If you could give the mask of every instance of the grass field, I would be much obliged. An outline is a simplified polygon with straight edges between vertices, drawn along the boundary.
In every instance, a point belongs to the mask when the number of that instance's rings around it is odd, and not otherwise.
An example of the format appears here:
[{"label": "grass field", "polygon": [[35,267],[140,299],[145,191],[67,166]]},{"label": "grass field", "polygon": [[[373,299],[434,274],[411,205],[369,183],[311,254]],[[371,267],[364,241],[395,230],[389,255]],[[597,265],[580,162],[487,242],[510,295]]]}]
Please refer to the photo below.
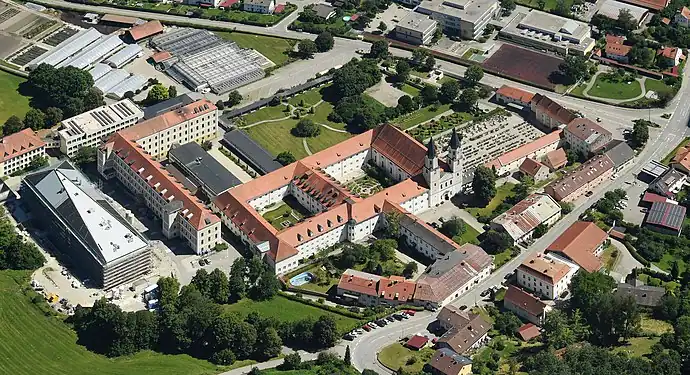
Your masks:
[{"label": "grass field", "polygon": [[498,269],[506,263],[512,258],[512,249],[508,249],[504,251],[495,255],[494,258],[494,263],[496,271]]},{"label": "grass field", "polygon": [[466,209],[469,213],[476,217],[482,216],[486,216],[490,214],[506,199],[513,194],[513,188],[517,185],[510,183],[506,183],[496,188],[496,194],[492,200],[484,207],[473,207]]},{"label": "grass field", "polygon": [[476,240],[479,235],[479,232],[473,227],[466,223],[465,228],[466,228],[465,233],[459,236],[455,236],[452,240],[460,245],[467,243],[475,243],[472,241]]},{"label": "grass field", "polygon": [[45,374],[58,375],[85,375],[90,374],[113,375],[197,375],[216,374],[224,370],[205,361],[195,359],[185,355],[163,355],[151,352],[143,352],[133,356],[114,359],[109,359],[89,352],[84,348],[76,344],[76,335],[68,326],[58,319],[46,316],[22,294],[21,287],[27,283],[29,273],[12,271],[0,271],[0,374],[25,375]]},{"label": "grass field", "polygon": [[284,203],[279,206],[270,210],[262,215],[270,224],[280,231],[286,227],[281,223],[286,222],[290,223],[287,225],[296,223],[303,218],[303,214],[298,211],[301,211],[297,209],[293,209],[289,203]]},{"label": "grass field", "polygon": [[406,115],[401,116],[391,121],[395,124],[399,126],[403,129],[406,129],[432,119],[434,117],[442,114],[450,109],[450,104],[442,104],[444,105],[437,106],[435,112],[433,109],[434,106],[427,106]]},{"label": "grass field", "polygon": [[330,315],[335,319],[339,329],[344,332],[352,327],[358,320],[309,305],[294,301],[279,295],[270,300],[260,302],[249,299],[244,299],[234,304],[224,305],[226,313],[237,314],[245,316],[251,312],[255,311],[264,317],[275,318],[281,321],[297,321],[309,317],[316,319],[323,315]]},{"label": "grass field", "polygon": [[685,271],[686,266],[685,262],[681,259],[668,252],[666,252],[660,260],[654,264],[661,269],[667,272],[670,272],[673,262],[676,261],[678,262],[679,270],[681,274]]},{"label": "grass field", "polygon": [[320,91],[323,88],[315,88],[310,90],[303,92],[293,97],[288,100],[289,103],[294,106],[299,106],[300,102],[303,101],[306,108],[314,105],[319,102],[322,98]]},{"label": "grass field", "polygon": [[673,88],[665,83],[661,80],[657,80],[649,78],[646,78],[644,82],[646,92],[647,91],[653,91],[658,93],[669,92],[673,91]]},{"label": "grass field", "polygon": [[250,34],[238,32],[217,32],[218,35],[225,39],[234,41],[242,48],[254,49],[279,66],[286,64],[290,59],[288,53],[293,50],[294,46],[297,42],[296,40],[273,37],[261,35]]},{"label": "grass field", "polygon": [[669,323],[664,321],[651,318],[647,316],[643,316],[641,320],[641,331],[647,334],[658,336],[664,335],[662,334],[667,333],[673,333],[673,326]]},{"label": "grass field", "polygon": [[589,95],[595,97],[621,100],[632,99],[642,94],[642,90],[639,82],[635,80],[629,83],[625,82],[613,82],[606,79],[603,74],[598,75],[594,84],[587,93]]},{"label": "grass field", "polygon": [[[522,5],[534,8],[539,9],[539,0],[515,0],[516,4]],[[556,0],[546,0],[543,10],[544,11],[548,12],[556,8],[558,1]],[[573,5],[573,1],[571,0],[565,0],[565,3],[569,9]]]},{"label": "grass field", "polygon": [[405,347],[399,343],[395,343],[384,348],[378,354],[379,361],[385,366],[391,369],[397,369],[401,368],[407,373],[417,373],[421,371],[425,363],[426,363],[434,356],[434,350],[428,347],[418,351],[412,350]]},{"label": "grass field", "polygon": [[18,90],[21,83],[25,82],[25,79],[0,70],[0,125],[4,123],[7,119],[13,115],[18,115],[21,119],[29,109],[29,98],[20,94]]},{"label": "grass field", "polygon": [[418,95],[420,92],[420,90],[415,87],[410,85],[406,83],[402,85],[401,90],[402,91],[413,97]]},{"label": "grass field", "polygon": [[287,117],[289,116],[289,112],[285,112],[286,105],[278,105],[276,106],[266,106],[260,109],[243,116],[244,121],[246,125],[250,125],[261,121],[270,120],[275,120]]},{"label": "grass field", "polygon": [[657,337],[647,338],[649,337],[635,337],[628,340],[628,344],[621,345],[613,349],[614,352],[619,353],[627,353],[628,355],[635,356],[639,357],[647,355],[651,353],[651,348],[654,344],[658,343],[660,339]]}]

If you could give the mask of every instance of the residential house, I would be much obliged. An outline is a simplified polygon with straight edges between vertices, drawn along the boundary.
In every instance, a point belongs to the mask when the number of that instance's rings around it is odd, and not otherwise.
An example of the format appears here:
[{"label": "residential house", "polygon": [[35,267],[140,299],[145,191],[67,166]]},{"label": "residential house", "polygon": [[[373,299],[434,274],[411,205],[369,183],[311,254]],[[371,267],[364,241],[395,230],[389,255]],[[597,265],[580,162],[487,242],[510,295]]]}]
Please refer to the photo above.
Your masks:
[{"label": "residential house", "polygon": [[573,151],[580,152],[587,155],[596,153],[607,145],[612,139],[612,133],[587,118],[576,118],[567,125],[564,131],[565,140]]},{"label": "residential house", "polygon": [[558,180],[551,183],[545,187],[544,191],[559,202],[572,202],[583,196],[607,179],[613,175],[614,167],[613,161],[606,155],[598,155],[593,157],[584,163],[577,169],[565,175]]},{"label": "residential house", "polygon": [[616,290],[616,294],[620,296],[632,296],[635,300],[636,304],[643,307],[652,308],[659,306],[662,298],[666,293],[666,289],[663,287],[657,287],[645,285],[641,280],[633,279],[635,280],[628,280],[624,283],[619,283]]},{"label": "residential house", "polygon": [[553,253],[561,258],[576,264],[581,268],[588,272],[597,272],[601,267],[601,262],[599,258],[605,247],[608,235],[594,223],[590,222],[578,221],[572,225],[565,231],[552,243],[545,250],[546,253]]},{"label": "residential house", "polygon": [[264,14],[273,14],[276,5],[274,0],[243,0],[243,10],[248,12]]},{"label": "residential house", "polygon": [[644,227],[657,232],[676,236],[680,235],[682,230],[686,212],[686,208],[680,205],[667,202],[653,202],[645,217],[642,225]]},{"label": "residential house", "polygon": [[446,306],[441,311],[438,316],[439,322],[443,319],[445,323],[441,323],[442,327],[449,326],[448,330],[441,336],[437,342],[437,347],[440,349],[445,348],[453,351],[458,354],[464,354],[473,349],[477,349],[489,341],[488,332],[491,328],[491,323],[487,322],[480,314],[462,311],[454,307]]},{"label": "residential house", "polygon": [[437,350],[429,363],[433,375],[468,375],[472,374],[472,362],[470,358],[458,354],[447,348],[442,348]]},{"label": "residential house", "polygon": [[530,240],[534,230],[537,226],[542,225],[549,226],[553,224],[560,218],[561,212],[561,207],[553,198],[548,195],[535,193],[525,198],[510,209],[492,220],[491,225],[493,229],[507,233],[512,239],[514,243],[518,243]]},{"label": "residential house", "polygon": [[15,133],[3,137],[0,141],[0,176],[4,177],[23,170],[28,167],[35,158],[46,156],[45,147],[46,149],[46,143],[40,139],[32,129],[27,128]]},{"label": "residential house", "polygon": [[336,293],[339,297],[353,301],[365,306],[371,306],[384,305],[393,306],[401,304],[412,303],[412,299],[415,291],[416,283],[399,276],[384,277],[377,275],[355,270],[347,269],[342,275],[337,287]]},{"label": "residential house", "polygon": [[676,194],[678,194],[688,182],[688,176],[681,172],[673,168],[669,168],[658,177],[655,178],[649,186],[649,190],[669,198],[674,199]]},{"label": "residential house", "polygon": [[690,175],[690,147],[680,147],[674,156],[671,161],[671,167],[686,174],[686,175]]},{"label": "residential house", "polygon": [[505,85],[504,85],[496,91],[495,95],[495,99],[498,103],[505,104],[513,103],[519,105],[523,107],[528,107],[531,101],[535,94],[521,89]]},{"label": "residential house", "polygon": [[545,180],[549,178],[550,170],[547,166],[535,160],[530,158],[526,158],[520,166],[519,170],[524,175],[532,177],[534,182],[539,182]]},{"label": "residential house", "polygon": [[579,266],[562,258],[549,254],[535,254],[524,261],[517,269],[516,275],[518,285],[526,289],[536,293],[544,298],[552,300],[557,299],[568,290],[569,285],[572,279],[579,269]]},{"label": "residential house", "polygon": [[603,153],[607,156],[613,161],[614,165],[614,173],[617,173],[626,167],[631,164],[634,158],[635,154],[634,150],[624,141],[614,141],[610,143],[606,147],[607,150]]},{"label": "residential house", "polygon": [[539,326],[543,324],[547,314],[550,310],[550,306],[543,302],[537,297],[513,285],[510,285],[504,296],[503,304],[504,308],[515,313],[519,317]]},{"label": "residential house", "polygon": [[657,50],[657,60],[661,66],[666,67],[674,67],[679,65],[682,57],[683,59],[682,49],[677,47],[663,47]]},{"label": "residential house", "polygon": [[555,171],[561,168],[566,165],[568,161],[566,152],[563,148],[559,148],[553,151],[548,152],[544,158],[543,163],[549,167],[551,171]]},{"label": "residential house", "polygon": [[523,341],[528,342],[540,336],[541,335],[541,331],[539,327],[532,323],[526,323],[518,329],[518,335]]},{"label": "residential house", "polygon": [[677,25],[683,27],[688,27],[690,24],[690,9],[684,6],[679,9],[679,11],[674,16],[673,22]]},{"label": "residential house", "polygon": [[419,335],[415,335],[408,339],[404,346],[410,349],[419,351],[425,347],[429,341],[427,337]]},{"label": "residential house", "polygon": [[566,125],[576,118],[575,114],[572,112],[546,96],[537,93],[533,97],[530,103],[530,109],[534,114],[538,122],[551,129],[559,128]]},{"label": "residential house", "polygon": [[503,176],[513,172],[518,171],[520,166],[526,158],[531,158],[535,160],[542,158],[550,151],[556,150],[561,140],[561,130],[556,130],[537,139],[505,153],[484,165],[489,168],[495,168],[496,172],[499,176]]},{"label": "residential house", "polygon": [[325,19],[323,20],[328,20],[336,14],[336,9],[335,7],[328,4],[320,3],[313,6],[312,9],[318,17]]},{"label": "residential house", "polygon": [[624,44],[626,38],[619,36],[615,36],[607,33],[606,37],[605,54],[607,58],[626,64],[628,64],[629,60],[628,55],[632,48],[631,46]]}]

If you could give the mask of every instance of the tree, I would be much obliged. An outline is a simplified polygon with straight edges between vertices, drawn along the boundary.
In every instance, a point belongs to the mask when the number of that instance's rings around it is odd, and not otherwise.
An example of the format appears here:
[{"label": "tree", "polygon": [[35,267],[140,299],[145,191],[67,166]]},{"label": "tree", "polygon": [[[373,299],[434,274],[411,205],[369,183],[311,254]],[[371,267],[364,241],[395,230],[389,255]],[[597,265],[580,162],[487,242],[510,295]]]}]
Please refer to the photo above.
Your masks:
[{"label": "tree", "polygon": [[379,375],[378,373],[374,371],[369,369],[366,369],[362,371],[362,375]]},{"label": "tree", "polygon": [[424,103],[428,105],[432,104],[436,102],[437,102],[439,93],[437,88],[435,86],[429,85],[425,85],[420,92],[420,95],[423,100]]},{"label": "tree", "polygon": [[630,135],[630,139],[632,143],[635,148],[640,148],[644,146],[648,140],[649,134],[648,125],[642,121],[635,121],[633,126],[633,130]]},{"label": "tree", "polygon": [[72,67],[55,68],[47,64],[41,64],[30,72],[27,82],[34,92],[33,97],[36,101],[36,106],[40,108],[55,107],[61,109],[66,117],[70,117],[99,106],[103,104],[102,92],[93,88],[93,78],[87,71]]},{"label": "tree", "polygon": [[581,80],[588,79],[590,75],[589,70],[589,64],[584,56],[567,55],[564,60],[559,66],[559,70],[564,77],[568,83],[575,83]]},{"label": "tree", "polygon": [[415,105],[411,97],[407,95],[402,95],[398,100],[397,109],[400,114],[404,114],[409,113],[415,110]]},{"label": "tree", "polygon": [[318,52],[326,52],[332,49],[334,45],[334,38],[332,34],[328,31],[324,31],[318,35],[314,42]]},{"label": "tree", "polygon": [[318,49],[315,42],[308,39],[304,39],[298,42],[298,52],[304,60],[305,59],[312,58],[314,54],[318,51]]},{"label": "tree", "polygon": [[429,51],[427,49],[423,48],[417,48],[412,51],[412,54],[411,63],[416,66],[421,66],[429,55]]},{"label": "tree", "polygon": [[561,213],[562,215],[566,215],[573,211],[574,206],[572,203],[568,202],[562,202],[560,203],[561,207]]},{"label": "tree", "polygon": [[290,164],[296,161],[296,159],[294,155],[289,151],[283,151],[277,155],[276,160],[280,163],[285,166]]},{"label": "tree", "polygon": [[225,109],[225,102],[224,104],[223,100],[218,100],[215,104],[217,108],[217,109],[221,111]]},{"label": "tree", "polygon": [[97,152],[95,147],[86,146],[88,147],[82,147],[78,149],[75,155],[72,159],[76,164],[82,166],[86,164],[94,163],[96,160],[96,156]]},{"label": "tree", "polygon": [[290,354],[289,354],[284,357],[284,361],[282,365],[280,366],[282,370],[288,371],[291,370],[296,370],[300,369],[301,365],[301,358],[299,353],[298,352],[294,352]]},{"label": "tree", "polygon": [[431,55],[427,57],[424,62],[424,67],[426,71],[430,71],[435,68],[436,62],[435,57]]},{"label": "tree", "polygon": [[617,19],[618,26],[622,29],[626,31],[634,31],[637,27],[637,22],[628,9],[620,9]]},{"label": "tree", "polygon": [[440,228],[440,232],[444,234],[451,239],[456,236],[460,236],[466,232],[466,223],[461,219],[456,216],[452,216],[449,220],[444,221]]},{"label": "tree", "polygon": [[516,4],[514,0],[501,0],[500,3],[503,10],[503,14],[506,15],[510,14],[512,11],[516,9]]},{"label": "tree", "polygon": [[548,232],[548,226],[543,223],[542,223],[537,226],[534,229],[532,237],[535,238],[540,238],[545,234]]},{"label": "tree", "polygon": [[469,110],[473,109],[476,105],[479,98],[479,96],[477,92],[474,88],[470,87],[463,90],[463,91],[460,95],[459,100],[460,104],[465,108]]},{"label": "tree", "polygon": [[208,297],[210,296],[211,288],[210,276],[208,272],[203,268],[199,268],[191,280],[191,284],[195,286],[198,291],[204,296]]},{"label": "tree", "polygon": [[145,102],[150,105],[158,103],[167,100],[169,97],[168,88],[160,84],[157,84],[152,86],[147,95]]},{"label": "tree", "polygon": [[24,126],[30,128],[34,130],[39,130],[44,128],[46,123],[46,119],[43,112],[35,108],[31,108],[25,115],[24,122]]},{"label": "tree", "polygon": [[484,75],[484,71],[480,65],[474,65],[474,64],[467,68],[464,74],[464,79],[472,86],[473,86],[480,82]]},{"label": "tree", "polygon": [[272,298],[277,294],[280,289],[280,284],[275,275],[270,271],[266,269],[261,276],[256,286],[252,290],[252,294],[254,299],[259,300],[268,300]]},{"label": "tree", "polygon": [[671,264],[671,266],[670,275],[673,280],[678,280],[678,278],[680,274],[679,262],[676,260],[674,260]]},{"label": "tree", "polygon": [[315,137],[319,135],[321,131],[321,127],[313,122],[311,119],[301,119],[292,130],[293,135],[300,137]]},{"label": "tree", "polygon": [[22,120],[15,115],[11,115],[6,121],[3,126],[2,131],[3,135],[7,136],[8,135],[16,133],[24,129],[24,125]]},{"label": "tree", "polygon": [[231,349],[226,348],[214,353],[211,357],[210,361],[215,364],[224,366],[231,365],[235,362],[236,358],[235,354],[233,353]]},{"label": "tree", "polygon": [[457,97],[460,92],[461,87],[458,81],[454,80],[450,80],[443,82],[440,89],[440,93],[442,100],[448,103],[453,102]]},{"label": "tree", "polygon": [[409,77],[410,72],[411,70],[410,66],[406,60],[400,60],[397,61],[396,68],[396,81],[401,83],[406,81]]},{"label": "tree", "polygon": [[472,188],[475,196],[483,206],[487,205],[496,194],[496,186],[495,188],[496,177],[492,170],[484,166],[480,165],[475,170],[472,183]]},{"label": "tree", "polygon": [[382,20],[377,27],[380,32],[383,33],[387,30],[387,26]]},{"label": "tree", "polygon": [[650,67],[654,64],[655,52],[652,48],[645,47],[642,45],[633,45],[628,55],[629,60],[631,64],[638,65],[642,67]]},{"label": "tree", "polygon": [[351,364],[351,357],[350,348],[348,344],[344,355],[344,361],[345,365],[350,366]]},{"label": "tree", "polygon": [[569,17],[571,13],[569,4],[564,0],[557,0],[556,6],[554,9],[554,13],[561,16],[565,17]]},{"label": "tree", "polygon": [[50,107],[45,110],[45,118],[46,124],[45,122],[46,127],[51,127],[59,123],[63,118],[63,114],[61,109],[54,107]]},{"label": "tree", "polygon": [[27,170],[34,170],[42,168],[48,165],[48,158],[44,156],[35,156],[28,165]]},{"label": "tree", "polygon": [[242,100],[242,96],[237,90],[233,90],[229,95],[227,103],[226,103],[228,107],[232,107],[239,104]]},{"label": "tree", "polygon": [[397,246],[397,241],[393,239],[383,239],[374,241],[370,247],[370,252],[374,255],[378,255],[378,259],[383,261],[387,261],[395,258],[395,250]]},{"label": "tree", "polygon": [[331,315],[322,315],[315,323],[313,329],[313,340],[317,347],[322,348],[328,348],[334,346],[338,340],[338,331],[336,323],[334,319]]},{"label": "tree", "polygon": [[502,252],[509,248],[513,243],[512,238],[506,233],[493,230],[489,230],[483,234],[482,240],[480,245],[487,253],[492,254],[497,254]]},{"label": "tree", "polygon": [[225,273],[220,270],[221,269],[216,268],[210,273],[208,281],[210,289],[209,292],[209,298],[215,302],[219,304],[224,304],[228,302],[229,294],[230,296],[229,282],[228,278]]},{"label": "tree", "polygon": [[248,285],[253,286],[257,284],[260,278],[267,269],[266,265],[261,258],[257,257],[252,257],[246,265],[246,279]]},{"label": "tree", "polygon": [[276,357],[280,354],[282,347],[282,341],[275,328],[271,327],[267,327],[257,335],[256,347],[255,348],[256,356],[261,359],[265,360]]},{"label": "tree", "polygon": [[409,261],[411,262],[407,263],[402,273],[405,278],[412,278],[414,275],[418,270],[418,266],[417,262],[413,261]]},{"label": "tree", "polygon": [[568,317],[561,310],[555,309],[548,314],[545,319],[543,328],[544,328],[542,339],[547,346],[554,349],[558,349],[563,348],[571,344],[575,343],[577,339],[574,334],[569,325]]},{"label": "tree", "polygon": [[168,88],[168,94],[169,98],[173,98],[177,97],[177,90],[175,85],[170,85]]},{"label": "tree", "polygon": [[512,312],[505,312],[496,316],[494,324],[494,328],[500,333],[509,337],[513,337],[522,324],[519,318]]},{"label": "tree", "polygon": [[346,97],[362,94],[366,89],[380,82],[382,74],[375,60],[367,59],[361,60],[353,59],[342,67],[334,72],[333,83],[332,87],[336,96],[342,98],[341,101]]},{"label": "tree", "polygon": [[398,238],[400,235],[400,218],[401,214],[396,211],[385,212],[385,234],[386,238]]},{"label": "tree", "polygon": [[544,10],[546,4],[546,0],[538,0],[538,7],[540,10]]},{"label": "tree", "polygon": [[369,54],[369,57],[375,59],[380,59],[385,58],[389,55],[388,46],[388,42],[384,40],[377,40],[372,43]]}]

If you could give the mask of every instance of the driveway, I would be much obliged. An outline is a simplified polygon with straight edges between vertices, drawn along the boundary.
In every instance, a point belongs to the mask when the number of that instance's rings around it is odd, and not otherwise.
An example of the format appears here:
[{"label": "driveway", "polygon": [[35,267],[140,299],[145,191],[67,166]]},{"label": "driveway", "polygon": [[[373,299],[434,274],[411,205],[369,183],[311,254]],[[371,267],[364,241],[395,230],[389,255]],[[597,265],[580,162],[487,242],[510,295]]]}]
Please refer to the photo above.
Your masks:
[{"label": "driveway", "polygon": [[615,239],[611,239],[611,243],[615,246],[619,253],[617,261],[613,268],[609,274],[618,282],[624,282],[627,275],[631,272],[633,268],[643,267],[643,265],[633,257],[624,245],[624,244]]}]

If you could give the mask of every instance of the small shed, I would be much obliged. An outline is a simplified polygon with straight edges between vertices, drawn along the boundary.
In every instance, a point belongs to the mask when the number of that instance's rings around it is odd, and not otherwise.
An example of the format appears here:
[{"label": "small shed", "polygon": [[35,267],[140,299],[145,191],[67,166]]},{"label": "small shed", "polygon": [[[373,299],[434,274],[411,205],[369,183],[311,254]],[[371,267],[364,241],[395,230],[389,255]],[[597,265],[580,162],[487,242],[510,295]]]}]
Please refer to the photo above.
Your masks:
[{"label": "small shed", "polygon": [[413,350],[420,350],[425,347],[428,342],[429,341],[427,337],[418,335],[414,335],[416,336],[411,337],[405,344],[406,347]]}]

